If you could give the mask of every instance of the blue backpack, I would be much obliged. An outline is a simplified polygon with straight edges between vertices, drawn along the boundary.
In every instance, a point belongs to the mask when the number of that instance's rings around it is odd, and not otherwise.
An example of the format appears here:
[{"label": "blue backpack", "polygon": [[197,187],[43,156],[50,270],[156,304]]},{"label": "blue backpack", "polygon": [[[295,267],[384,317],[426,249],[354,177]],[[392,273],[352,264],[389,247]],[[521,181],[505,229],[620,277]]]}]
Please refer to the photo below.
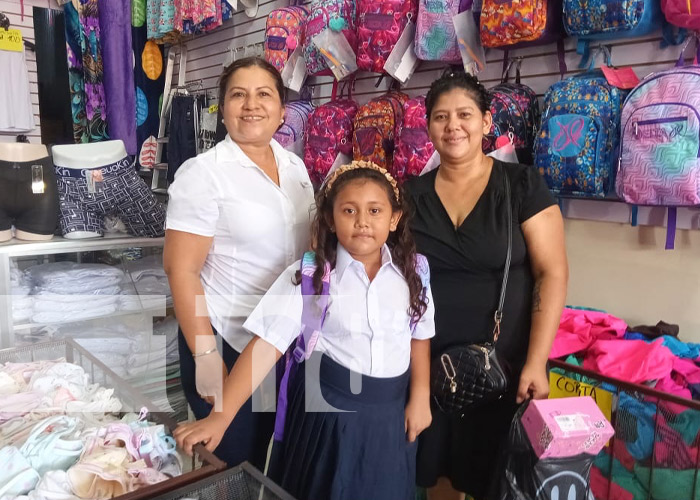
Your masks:
[{"label": "blue backpack", "polygon": [[612,191],[619,147],[621,111],[621,106],[627,92],[609,84],[600,70],[591,70],[554,83],[545,94],[541,126],[534,147],[535,165],[544,177],[550,189],[556,194],[600,198],[604,197]]},{"label": "blue backpack", "polygon": [[[287,405],[287,395],[289,383],[301,362],[309,359],[315,347],[321,333],[321,329],[325,319],[329,304],[330,273],[331,273],[330,263],[327,262],[322,279],[322,290],[320,295],[316,295],[313,283],[313,276],[317,268],[314,252],[305,252],[301,261],[301,290],[303,299],[302,320],[302,330],[293,345],[285,355],[285,368],[280,384],[275,424],[273,437],[275,442],[282,442],[284,437]],[[427,291],[430,281],[429,267],[426,257],[420,254],[416,254],[416,263],[415,268],[421,280],[424,296]],[[413,329],[416,325],[417,321],[411,324]]]},{"label": "blue backpack", "polygon": [[662,13],[659,0],[564,0],[563,5],[564,28],[569,36],[578,37],[577,52],[582,55],[581,67],[585,66],[588,60],[590,42],[616,39],[641,37],[663,27],[665,43],[677,45],[681,41],[670,31]]}]

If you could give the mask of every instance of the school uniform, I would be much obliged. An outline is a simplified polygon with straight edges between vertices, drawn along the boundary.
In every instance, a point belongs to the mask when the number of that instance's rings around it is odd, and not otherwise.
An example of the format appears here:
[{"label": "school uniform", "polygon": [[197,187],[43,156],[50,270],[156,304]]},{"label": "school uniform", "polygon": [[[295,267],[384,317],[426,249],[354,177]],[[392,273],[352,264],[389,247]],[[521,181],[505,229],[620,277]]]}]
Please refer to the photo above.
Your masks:
[{"label": "school uniform", "polygon": [[[396,267],[386,244],[381,250],[381,267],[371,283],[362,263],[353,259],[342,245],[338,245],[335,269],[331,270],[329,287],[330,301],[321,333],[312,356],[300,366],[289,386],[284,442],[280,454],[282,462],[275,467],[274,479],[286,490],[299,499],[355,500],[359,499],[406,500],[413,498],[415,491],[415,465],[416,443],[408,443],[405,431],[405,407],[408,395],[411,339],[428,339],[434,336],[434,313],[431,291],[427,290],[428,308],[412,330],[409,306],[409,290],[401,271]],[[301,287],[295,285],[295,274],[301,267],[299,262],[287,267],[242,326],[277,348],[284,353],[300,333],[303,307]]]}]

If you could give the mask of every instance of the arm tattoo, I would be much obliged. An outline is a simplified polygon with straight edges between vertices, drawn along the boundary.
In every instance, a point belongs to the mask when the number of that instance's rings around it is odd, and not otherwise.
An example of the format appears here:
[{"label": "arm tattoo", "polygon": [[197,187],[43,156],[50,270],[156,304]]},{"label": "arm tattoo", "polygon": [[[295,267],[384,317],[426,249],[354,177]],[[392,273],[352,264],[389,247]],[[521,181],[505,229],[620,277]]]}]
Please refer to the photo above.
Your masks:
[{"label": "arm tattoo", "polygon": [[537,281],[533,287],[532,300],[532,312],[534,313],[542,311],[541,307],[541,297],[540,293],[541,281]]}]

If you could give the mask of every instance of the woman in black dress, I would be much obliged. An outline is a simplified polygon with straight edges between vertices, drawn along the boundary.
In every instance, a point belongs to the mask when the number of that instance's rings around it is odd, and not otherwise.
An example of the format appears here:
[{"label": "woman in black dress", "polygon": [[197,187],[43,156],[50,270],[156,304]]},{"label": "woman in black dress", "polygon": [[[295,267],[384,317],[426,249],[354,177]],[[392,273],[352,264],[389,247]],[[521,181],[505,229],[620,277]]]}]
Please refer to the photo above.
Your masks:
[{"label": "woman in black dress", "polygon": [[562,216],[542,177],[533,167],[502,162],[486,156],[481,147],[483,135],[492,127],[488,93],[475,77],[461,72],[451,72],[433,82],[426,99],[429,134],[441,159],[440,167],[408,182],[407,189],[415,209],[411,227],[417,243],[417,250],[428,258],[435,306],[436,335],[431,344],[433,362],[451,346],[488,341],[493,328],[493,315],[497,305],[507,248],[507,221],[502,177],[507,175],[511,186],[513,229],[512,260],[497,351],[510,368],[512,392],[496,403],[458,417],[448,416],[433,406],[433,423],[420,437],[417,470],[418,485],[428,488],[428,500],[456,500],[468,493],[478,500],[493,499],[494,479],[499,471],[498,457],[518,403],[527,398],[546,398],[548,394],[546,363],[565,300],[568,276]]}]

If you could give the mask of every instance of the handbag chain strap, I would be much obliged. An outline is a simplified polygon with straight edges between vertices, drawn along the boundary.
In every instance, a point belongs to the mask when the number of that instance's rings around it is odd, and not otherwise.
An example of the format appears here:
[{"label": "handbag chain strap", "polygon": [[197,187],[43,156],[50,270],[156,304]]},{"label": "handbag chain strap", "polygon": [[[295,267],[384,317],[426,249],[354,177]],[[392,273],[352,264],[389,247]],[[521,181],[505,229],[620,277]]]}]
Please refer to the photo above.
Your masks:
[{"label": "handbag chain strap", "polygon": [[494,314],[494,318],[493,343],[496,343],[500,334],[500,326],[503,315],[503,309],[510,266],[511,262],[512,244],[512,212],[511,203],[510,184],[505,166],[503,168],[504,187],[507,217],[507,251],[499,300],[498,307]]}]

